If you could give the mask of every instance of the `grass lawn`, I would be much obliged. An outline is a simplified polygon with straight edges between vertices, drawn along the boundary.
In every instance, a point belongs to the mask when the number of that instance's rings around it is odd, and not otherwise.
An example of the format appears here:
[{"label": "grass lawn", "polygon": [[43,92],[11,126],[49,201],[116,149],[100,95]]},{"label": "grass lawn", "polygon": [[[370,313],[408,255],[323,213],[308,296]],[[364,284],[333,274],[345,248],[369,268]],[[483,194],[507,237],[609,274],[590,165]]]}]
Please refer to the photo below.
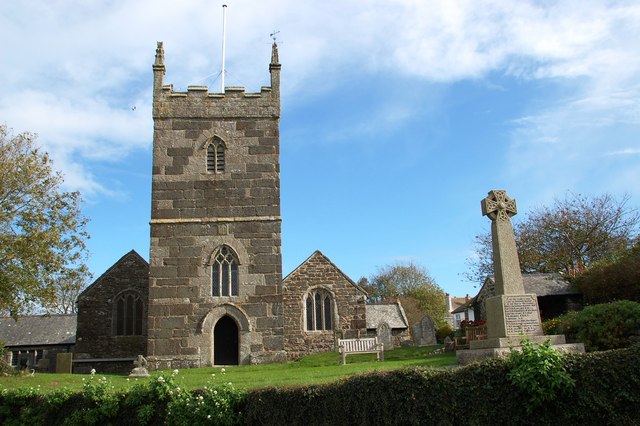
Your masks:
[{"label": "grass lawn", "polygon": [[[377,362],[374,354],[352,355],[347,356],[347,365],[341,365],[341,356],[335,352],[321,353],[304,357],[297,361],[280,364],[252,365],[224,367],[224,374],[221,367],[213,367],[181,370],[176,378],[178,384],[187,388],[202,388],[212,379],[215,383],[232,382],[236,388],[252,389],[270,386],[304,385],[330,382],[367,372],[391,370],[411,366],[420,366],[438,368],[445,368],[456,364],[455,353],[431,355],[428,353],[442,346],[400,348],[385,352],[385,361]],[[44,392],[64,387],[74,390],[82,389],[83,379],[87,381],[88,375],[57,374],[36,373],[35,375],[20,375],[9,377],[0,377],[0,388],[34,387]],[[135,381],[124,376],[102,375],[98,372],[95,376],[107,378],[115,389],[126,389]],[[152,372],[152,378],[161,375],[170,375],[171,371]],[[136,379],[142,381],[151,379]]]}]

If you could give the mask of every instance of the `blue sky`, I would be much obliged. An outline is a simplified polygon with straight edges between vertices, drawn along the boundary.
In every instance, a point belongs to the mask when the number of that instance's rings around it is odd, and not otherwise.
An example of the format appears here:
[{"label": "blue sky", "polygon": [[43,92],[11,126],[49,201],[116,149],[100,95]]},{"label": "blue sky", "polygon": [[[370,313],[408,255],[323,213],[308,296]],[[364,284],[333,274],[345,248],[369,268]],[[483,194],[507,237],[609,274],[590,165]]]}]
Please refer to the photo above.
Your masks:
[{"label": "blue sky", "polygon": [[[318,248],[354,279],[374,274],[378,268],[399,261],[412,261],[426,267],[441,287],[457,296],[477,292],[464,278],[465,261],[472,253],[473,236],[490,228],[488,219],[481,217],[480,201],[490,189],[505,189],[517,200],[520,215],[567,193],[630,195],[632,207],[640,204],[640,3],[629,1],[488,1],[364,0],[359,2],[274,0],[256,2],[228,0],[226,84],[257,91],[269,82],[270,34],[277,29],[282,68],[281,170],[284,274],[288,273]],[[209,85],[211,91],[220,91],[222,2],[188,0],[179,2],[142,0],[98,2],[17,0],[0,4],[0,82],[0,121],[17,131],[35,131],[65,177],[66,190],[81,190],[90,222],[90,267],[96,278],[131,248],[148,258],[152,143],[151,85],[156,40],[165,42],[166,81],[179,90],[193,84]]]}]

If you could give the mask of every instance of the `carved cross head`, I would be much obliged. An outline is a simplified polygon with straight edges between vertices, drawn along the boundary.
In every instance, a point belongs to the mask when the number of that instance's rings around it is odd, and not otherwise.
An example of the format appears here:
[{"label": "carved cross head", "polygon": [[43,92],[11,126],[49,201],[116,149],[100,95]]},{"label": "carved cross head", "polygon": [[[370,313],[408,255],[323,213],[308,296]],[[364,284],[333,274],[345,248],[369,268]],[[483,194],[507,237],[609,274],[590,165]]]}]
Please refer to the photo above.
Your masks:
[{"label": "carved cross head", "polygon": [[515,215],[517,212],[516,201],[508,196],[505,190],[491,190],[486,198],[481,201],[482,214],[488,216],[493,221],[508,221],[510,217]]}]

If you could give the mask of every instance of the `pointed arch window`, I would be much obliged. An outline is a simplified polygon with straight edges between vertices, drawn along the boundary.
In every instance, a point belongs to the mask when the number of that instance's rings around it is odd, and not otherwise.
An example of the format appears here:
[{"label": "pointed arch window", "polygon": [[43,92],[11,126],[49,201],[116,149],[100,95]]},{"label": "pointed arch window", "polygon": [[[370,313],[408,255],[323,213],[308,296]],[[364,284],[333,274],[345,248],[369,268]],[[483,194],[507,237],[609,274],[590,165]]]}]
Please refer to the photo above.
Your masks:
[{"label": "pointed arch window", "polygon": [[334,314],[333,307],[333,299],[328,291],[321,289],[314,289],[308,293],[305,299],[305,305],[306,331],[333,330],[333,318]]},{"label": "pointed arch window", "polygon": [[139,293],[132,291],[126,291],[116,297],[114,305],[115,310],[114,315],[114,335],[143,335],[143,329],[144,303]]},{"label": "pointed arch window", "polygon": [[238,296],[239,292],[238,259],[235,253],[227,246],[222,246],[212,258],[212,296]]},{"label": "pointed arch window", "polygon": [[218,139],[214,139],[207,147],[207,172],[211,174],[216,174],[223,173],[225,169],[225,146],[222,140]]}]

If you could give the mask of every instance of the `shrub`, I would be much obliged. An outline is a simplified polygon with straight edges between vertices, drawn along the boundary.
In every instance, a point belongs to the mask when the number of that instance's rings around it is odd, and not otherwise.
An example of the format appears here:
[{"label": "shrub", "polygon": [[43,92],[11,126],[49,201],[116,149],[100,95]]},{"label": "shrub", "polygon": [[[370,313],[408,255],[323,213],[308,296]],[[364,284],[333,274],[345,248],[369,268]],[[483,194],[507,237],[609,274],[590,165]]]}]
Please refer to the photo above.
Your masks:
[{"label": "shrub", "polygon": [[595,266],[591,269],[577,276],[573,281],[575,285],[583,294],[586,302],[591,303],[605,303],[617,300],[630,300],[640,302],[640,243],[631,249],[625,252],[618,258],[612,262],[604,263]]},{"label": "shrub", "polygon": [[445,324],[441,326],[436,329],[436,338],[438,343],[444,343],[445,337],[449,337],[453,339],[454,335],[454,331],[450,324],[446,323]]},{"label": "shrub", "polygon": [[568,342],[583,342],[587,351],[605,350],[628,347],[633,343],[634,339],[640,338],[640,303],[629,301],[620,301],[611,303],[589,306],[578,312],[570,312],[559,317],[545,321],[543,325],[544,334],[565,334]]},{"label": "shrub", "polygon": [[627,347],[631,345],[630,337],[640,335],[640,303],[629,301],[620,301],[612,303],[588,306],[576,316],[575,325],[577,332],[577,339],[585,344],[585,348],[590,351],[613,349]]},{"label": "shrub", "polygon": [[551,347],[550,339],[537,346],[527,339],[523,339],[520,350],[511,348],[507,359],[510,366],[509,378],[521,391],[529,396],[527,411],[531,412],[543,404],[556,398],[559,393],[567,392],[575,386],[575,382],[567,372],[564,364],[563,355]]}]

